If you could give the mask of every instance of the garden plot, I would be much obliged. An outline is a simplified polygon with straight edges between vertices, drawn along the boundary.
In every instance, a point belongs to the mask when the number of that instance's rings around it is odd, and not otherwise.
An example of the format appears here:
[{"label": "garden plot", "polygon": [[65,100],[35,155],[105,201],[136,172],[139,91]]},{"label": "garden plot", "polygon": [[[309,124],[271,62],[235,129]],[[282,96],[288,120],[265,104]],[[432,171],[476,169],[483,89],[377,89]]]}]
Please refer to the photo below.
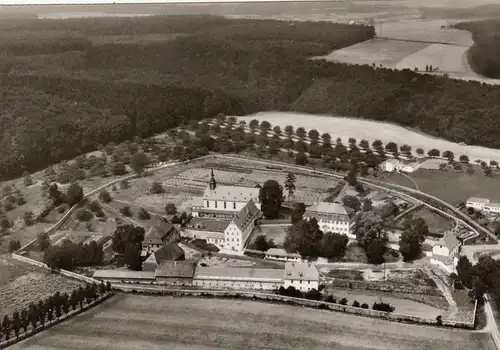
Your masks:
[{"label": "garden plot", "polygon": [[5,314],[10,314],[15,310],[27,307],[32,302],[37,302],[57,292],[64,293],[68,293],[84,283],[69,279],[57,274],[46,271],[39,270],[35,272],[30,272],[19,277],[7,284],[0,286],[0,310]]},{"label": "garden plot", "polygon": [[409,214],[404,216],[400,221],[400,224],[412,218],[423,218],[427,224],[429,228],[429,232],[434,233],[443,233],[450,230],[454,227],[455,223],[453,220],[444,217],[432,211],[427,208],[422,208],[418,210],[410,212]]},{"label": "garden plot", "polygon": [[426,65],[432,65],[433,68],[438,68],[438,72],[453,73],[465,73],[469,71],[467,64],[467,60],[464,56],[469,48],[465,46],[460,46],[440,44],[431,44],[424,48],[405,57],[394,67],[397,69],[409,69],[413,70],[416,66],[420,72],[424,70]]},{"label": "garden plot", "polygon": [[376,38],[334,51],[328,55],[317,57],[315,59],[323,59],[330,61],[362,65],[371,65],[374,63],[378,66],[393,68],[402,60],[407,56],[419,51],[429,45],[427,43],[409,42],[394,40],[389,40]]}]

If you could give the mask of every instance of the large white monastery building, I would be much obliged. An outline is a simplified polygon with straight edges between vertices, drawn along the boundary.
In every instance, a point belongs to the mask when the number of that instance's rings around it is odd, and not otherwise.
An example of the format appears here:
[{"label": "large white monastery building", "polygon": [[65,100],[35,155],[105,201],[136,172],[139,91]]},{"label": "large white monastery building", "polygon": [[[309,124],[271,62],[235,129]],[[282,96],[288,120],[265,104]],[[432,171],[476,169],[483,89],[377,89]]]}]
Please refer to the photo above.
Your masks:
[{"label": "large white monastery building", "polygon": [[226,219],[231,219],[245,207],[251,199],[260,211],[259,194],[260,189],[258,188],[231,186],[223,186],[217,185],[212,169],[210,182],[203,195],[200,199],[199,205],[193,206],[192,209],[192,217],[210,217]]}]

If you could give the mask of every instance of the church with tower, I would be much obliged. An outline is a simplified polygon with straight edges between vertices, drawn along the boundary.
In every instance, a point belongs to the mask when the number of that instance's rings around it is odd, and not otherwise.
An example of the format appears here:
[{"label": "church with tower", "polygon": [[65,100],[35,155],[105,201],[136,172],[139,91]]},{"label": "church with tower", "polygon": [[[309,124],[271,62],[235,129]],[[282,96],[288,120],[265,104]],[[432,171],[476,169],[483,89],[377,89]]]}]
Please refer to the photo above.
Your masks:
[{"label": "church with tower", "polygon": [[201,198],[199,204],[192,207],[192,217],[201,217],[227,219],[231,220],[236,217],[239,212],[251,201],[260,211],[259,194],[260,188],[218,185],[215,178],[213,169],[211,168],[210,181]]}]

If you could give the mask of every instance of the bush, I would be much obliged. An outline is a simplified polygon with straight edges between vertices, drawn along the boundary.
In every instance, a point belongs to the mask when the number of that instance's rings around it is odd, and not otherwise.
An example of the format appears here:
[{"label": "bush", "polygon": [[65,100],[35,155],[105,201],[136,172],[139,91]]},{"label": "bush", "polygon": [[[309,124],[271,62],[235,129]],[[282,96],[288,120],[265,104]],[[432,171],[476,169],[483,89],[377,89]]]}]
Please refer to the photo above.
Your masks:
[{"label": "bush", "polygon": [[365,309],[369,309],[369,305],[367,303],[363,303],[361,306],[361,308]]},{"label": "bush", "polygon": [[314,300],[319,301],[321,298],[321,293],[315,289],[314,288],[312,289],[306,293],[306,298],[310,300]]},{"label": "bush", "polygon": [[138,213],[137,218],[143,220],[149,220],[151,217],[149,213],[143,208],[141,208]]},{"label": "bush", "polygon": [[88,205],[89,210],[93,212],[94,213],[96,213],[101,210],[101,206],[99,202],[95,200],[92,200]]},{"label": "bush", "polygon": [[353,307],[360,307],[360,304],[356,299],[352,304]]},{"label": "bush", "polygon": [[131,210],[129,206],[126,206],[120,209],[121,214],[127,217],[132,217],[132,215],[133,215]]},{"label": "bush", "polygon": [[331,303],[336,303],[336,300],[332,295],[328,295],[325,299],[326,302]]},{"label": "bush", "polygon": [[387,303],[379,302],[381,303],[374,302],[372,309],[374,310],[386,312],[392,312],[396,309],[394,307]]},{"label": "bush", "polygon": [[9,243],[9,252],[12,253],[20,249],[21,248],[21,244],[19,240],[11,240]]},{"label": "bush", "polygon": [[[99,194],[99,198],[102,202],[107,203],[111,202],[112,200],[112,198],[109,192],[105,190],[101,190]],[[116,188],[114,185],[114,190],[116,190]]]},{"label": "bush", "polygon": [[57,211],[58,213],[63,214],[68,208],[67,204],[64,204],[60,205],[58,208],[57,206]]},{"label": "bush", "polygon": [[21,206],[27,203],[27,202],[23,196],[19,196],[19,198],[18,196],[16,202],[18,206]]},{"label": "bush", "polygon": [[156,182],[156,181],[152,183],[150,191],[153,194],[161,194],[165,193],[165,190],[160,182]]},{"label": "bush", "polygon": [[339,302],[340,305],[347,305],[348,301],[346,298],[342,298]]},{"label": "bush", "polygon": [[82,208],[81,208],[76,211],[76,218],[80,221],[87,221],[91,220],[93,216],[91,212],[89,210]]},{"label": "bush", "polygon": [[439,314],[436,318],[436,322],[437,326],[441,326],[443,325],[442,320],[442,316],[440,315]]}]

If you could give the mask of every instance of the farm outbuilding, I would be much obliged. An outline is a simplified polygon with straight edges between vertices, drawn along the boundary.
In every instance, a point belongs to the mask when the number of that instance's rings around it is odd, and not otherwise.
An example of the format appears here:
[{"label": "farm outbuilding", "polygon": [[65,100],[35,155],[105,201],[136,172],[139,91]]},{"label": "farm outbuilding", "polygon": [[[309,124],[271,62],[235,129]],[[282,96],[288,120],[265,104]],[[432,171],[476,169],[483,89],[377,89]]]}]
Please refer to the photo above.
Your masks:
[{"label": "farm outbuilding", "polygon": [[155,272],[155,279],[158,284],[164,284],[180,286],[191,286],[193,278],[196,265],[193,261],[163,261],[157,268]]},{"label": "farm outbuilding", "polygon": [[136,271],[126,270],[112,269],[110,270],[98,270],[93,273],[93,278],[99,280],[106,282],[115,283],[145,283],[149,284],[155,281],[155,271]]},{"label": "farm outbuilding", "polygon": [[297,253],[287,253],[284,249],[276,248],[272,248],[267,251],[266,250],[265,259],[281,261],[294,261],[298,262],[302,261],[302,257]]},{"label": "farm outbuilding", "polygon": [[185,258],[184,250],[178,246],[176,242],[172,242],[162,247],[151,254],[144,262],[142,266],[144,271],[155,271],[160,264],[165,261],[175,261],[184,260]]},{"label": "farm outbuilding", "polygon": [[200,288],[223,289],[251,289],[274,290],[283,285],[283,269],[268,269],[246,268],[223,268],[197,267],[195,273],[193,281],[193,285]]}]

